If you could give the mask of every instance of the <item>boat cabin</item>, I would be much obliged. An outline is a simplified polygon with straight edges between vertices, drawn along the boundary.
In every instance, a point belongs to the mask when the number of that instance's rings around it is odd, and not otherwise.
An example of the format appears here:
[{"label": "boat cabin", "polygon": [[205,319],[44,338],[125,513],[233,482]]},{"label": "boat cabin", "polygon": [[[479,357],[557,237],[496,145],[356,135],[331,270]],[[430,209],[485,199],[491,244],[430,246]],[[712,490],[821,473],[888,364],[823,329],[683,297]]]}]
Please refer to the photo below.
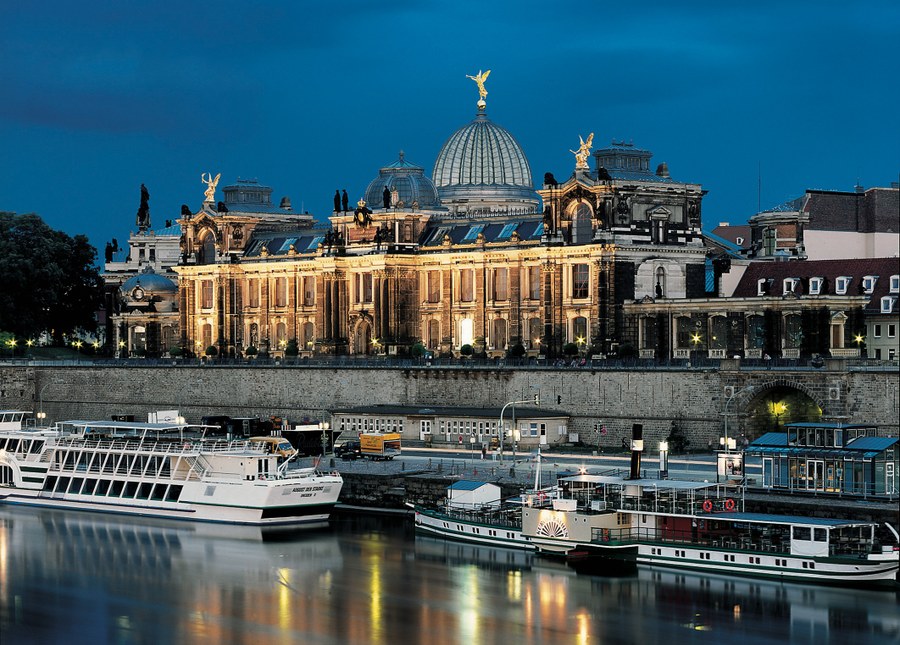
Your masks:
[{"label": "boat cabin", "polygon": [[745,456],[761,459],[762,470],[761,487],[773,491],[793,493],[809,493],[842,496],[876,497],[897,500],[900,483],[900,446],[897,437],[877,436],[877,430],[873,425],[855,424],[798,422],[785,424],[785,431],[765,433],[744,450]]},{"label": "boat cabin", "polygon": [[501,490],[499,486],[492,483],[467,480],[459,480],[447,488],[447,501],[450,508],[475,509],[500,505],[501,499]]}]

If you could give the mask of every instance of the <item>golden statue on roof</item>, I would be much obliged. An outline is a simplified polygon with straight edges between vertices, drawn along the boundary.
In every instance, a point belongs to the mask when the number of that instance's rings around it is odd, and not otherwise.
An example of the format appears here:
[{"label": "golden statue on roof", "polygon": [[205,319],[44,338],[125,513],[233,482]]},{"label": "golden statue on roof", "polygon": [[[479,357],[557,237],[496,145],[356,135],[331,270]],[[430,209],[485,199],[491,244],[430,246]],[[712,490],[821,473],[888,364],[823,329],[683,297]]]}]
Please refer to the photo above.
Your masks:
[{"label": "golden statue on roof", "polygon": [[480,70],[476,76],[467,75],[467,78],[472,79],[477,85],[479,93],[480,101],[484,101],[487,94],[484,84],[491,72],[491,70],[487,70],[485,73]]},{"label": "golden statue on roof", "polygon": [[213,179],[211,173],[201,173],[201,181],[207,184],[207,188],[204,194],[204,202],[211,203],[215,201],[215,195],[216,187],[221,177],[221,173],[218,173]]},{"label": "golden statue on roof", "polygon": [[590,155],[594,133],[590,133],[586,141],[579,134],[580,146],[578,150],[569,150],[575,155],[576,163],[576,169],[588,169],[589,167],[587,159]]}]

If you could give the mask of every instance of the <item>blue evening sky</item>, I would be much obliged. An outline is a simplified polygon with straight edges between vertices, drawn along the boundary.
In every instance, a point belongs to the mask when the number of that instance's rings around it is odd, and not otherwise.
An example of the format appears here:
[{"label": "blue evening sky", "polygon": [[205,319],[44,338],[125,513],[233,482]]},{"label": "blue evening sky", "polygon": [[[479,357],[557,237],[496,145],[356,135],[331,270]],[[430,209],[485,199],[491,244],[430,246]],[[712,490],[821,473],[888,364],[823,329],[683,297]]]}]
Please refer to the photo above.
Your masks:
[{"label": "blue evening sky", "polygon": [[254,2],[0,0],[0,210],[38,213],[54,228],[87,235],[99,251],[112,236],[122,241],[134,227],[142,182],[148,186],[153,228],[178,217],[183,202],[197,209],[203,198],[202,172],[223,173],[220,188],[239,179],[256,179],[321,220],[329,215],[334,189],[346,189],[354,203],[383,166],[395,160],[400,149],[430,175],[436,155],[449,134],[475,117],[477,89],[465,75],[488,69],[488,116],[512,132],[528,155],[536,186],[547,171],[561,180],[571,174],[579,136],[595,132],[595,149],[617,138],[654,151],[653,166],[665,160],[674,179],[700,183],[709,191],[702,214],[707,231],[721,221],[741,223],[757,211],[758,173],[761,168],[761,205],[765,209],[814,188],[849,190],[856,184],[889,186],[900,170],[900,73],[900,3],[893,1],[830,2],[758,1],[743,4],[705,1],[616,3],[568,0],[335,2],[278,0]]}]

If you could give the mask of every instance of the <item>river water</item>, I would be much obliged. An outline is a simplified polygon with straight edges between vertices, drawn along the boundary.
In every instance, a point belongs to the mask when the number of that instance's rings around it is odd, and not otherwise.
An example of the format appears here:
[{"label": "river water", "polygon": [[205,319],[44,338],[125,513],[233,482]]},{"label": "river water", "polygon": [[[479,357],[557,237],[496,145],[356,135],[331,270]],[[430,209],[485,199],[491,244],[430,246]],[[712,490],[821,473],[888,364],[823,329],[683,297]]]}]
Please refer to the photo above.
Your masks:
[{"label": "river water", "polygon": [[896,592],[835,589],[693,575],[646,569],[628,577],[609,578],[577,575],[562,564],[517,551],[473,546],[413,535],[408,516],[338,516],[326,527],[268,534],[256,529],[181,522],[143,520],[76,512],[0,507],[0,644],[7,645],[38,643],[92,644],[171,643],[324,644],[337,643],[412,644],[669,643],[683,642],[860,644],[900,643],[900,609]]}]

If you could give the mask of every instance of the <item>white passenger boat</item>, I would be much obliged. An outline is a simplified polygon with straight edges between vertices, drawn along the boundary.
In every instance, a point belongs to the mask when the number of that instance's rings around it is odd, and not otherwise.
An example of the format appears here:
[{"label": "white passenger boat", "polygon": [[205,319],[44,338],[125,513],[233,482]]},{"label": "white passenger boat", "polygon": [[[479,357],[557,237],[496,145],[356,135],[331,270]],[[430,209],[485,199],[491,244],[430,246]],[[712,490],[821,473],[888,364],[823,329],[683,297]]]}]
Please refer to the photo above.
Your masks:
[{"label": "white passenger boat", "polygon": [[23,428],[22,417],[7,413],[0,429],[0,503],[99,511],[148,516],[264,526],[321,522],[327,520],[343,486],[339,472],[324,473],[315,468],[293,468],[277,454],[269,454],[262,443],[242,440],[229,441],[206,435],[209,428],[181,423],[142,423],[107,421],[67,421],[50,428]]},{"label": "white passenger boat", "polygon": [[530,539],[540,553],[564,555],[574,567],[601,572],[626,564],[671,567],[711,573],[757,576],[793,581],[851,585],[895,584],[900,563],[897,532],[887,523],[881,532],[877,523],[846,519],[794,516],[744,512],[739,489],[713,483],[641,479],[596,475],[579,475],[560,479],[563,497],[554,501],[552,508],[523,508],[522,534]]},{"label": "white passenger boat", "polygon": [[501,499],[501,488],[496,484],[481,481],[459,480],[447,488],[447,496],[437,508],[430,508],[420,505],[412,505],[415,515],[415,528],[417,532],[465,542],[533,551],[535,547],[530,537],[522,534],[522,510],[524,506],[540,507],[548,505],[556,492],[554,488],[541,488],[540,475],[540,451],[538,451],[535,483],[533,490],[512,498]]}]

